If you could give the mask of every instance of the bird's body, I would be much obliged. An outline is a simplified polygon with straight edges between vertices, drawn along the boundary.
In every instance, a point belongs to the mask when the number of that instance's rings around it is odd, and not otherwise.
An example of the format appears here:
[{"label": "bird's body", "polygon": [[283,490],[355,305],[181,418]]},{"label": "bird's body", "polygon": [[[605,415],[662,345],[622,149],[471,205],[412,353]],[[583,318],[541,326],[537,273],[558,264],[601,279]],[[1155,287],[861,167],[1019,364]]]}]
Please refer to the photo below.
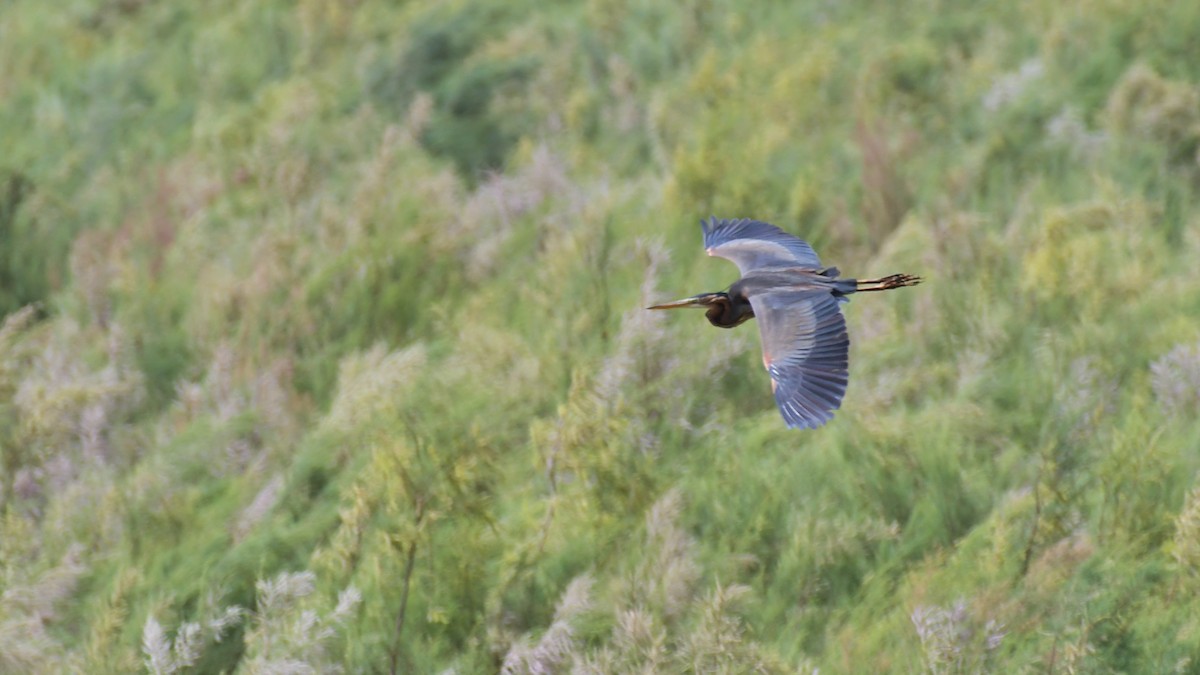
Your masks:
[{"label": "bird's body", "polygon": [[841,402],[847,385],[849,339],[839,305],[855,292],[878,291],[919,284],[919,277],[901,274],[870,280],[842,279],[835,267],[824,267],[810,245],[770,224],[751,220],[720,220],[712,218],[702,224],[707,254],[726,258],[736,263],[743,274],[727,291],[703,294],[649,308],[707,307],[706,316],[712,325],[730,329],[756,316],[760,323],[764,366],[770,374],[777,404],[789,428],[815,428],[829,421]]},{"label": "bird's body", "polygon": [[855,291],[855,280],[836,280],[837,268],[813,269],[795,267],[771,269],[753,272],[733,283],[722,299],[715,299],[706,315],[713,326],[725,328],[732,328],[754,317],[754,312],[750,297],[772,292],[786,291],[795,292],[823,292],[832,294],[836,298],[842,298]]}]

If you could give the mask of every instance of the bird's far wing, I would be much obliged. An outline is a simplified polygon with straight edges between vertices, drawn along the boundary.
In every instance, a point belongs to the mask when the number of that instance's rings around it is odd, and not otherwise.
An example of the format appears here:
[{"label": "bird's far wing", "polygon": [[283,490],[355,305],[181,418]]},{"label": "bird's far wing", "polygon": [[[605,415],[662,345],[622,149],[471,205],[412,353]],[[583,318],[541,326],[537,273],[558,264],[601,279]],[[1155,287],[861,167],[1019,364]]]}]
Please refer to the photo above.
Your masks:
[{"label": "bird's far wing", "polygon": [[842,401],[848,381],[848,361],[849,339],[844,318],[834,297],[826,291],[775,291],[751,296],[750,300],[760,329],[764,365],[770,376],[777,405],[788,426],[792,428],[816,428],[828,422]]},{"label": "bird's far wing", "polygon": [[753,270],[777,266],[816,268],[821,266],[817,255],[808,243],[768,223],[746,219],[734,220],[722,220],[712,217],[707,221],[701,221],[706,253],[731,260],[738,266],[743,276]]}]

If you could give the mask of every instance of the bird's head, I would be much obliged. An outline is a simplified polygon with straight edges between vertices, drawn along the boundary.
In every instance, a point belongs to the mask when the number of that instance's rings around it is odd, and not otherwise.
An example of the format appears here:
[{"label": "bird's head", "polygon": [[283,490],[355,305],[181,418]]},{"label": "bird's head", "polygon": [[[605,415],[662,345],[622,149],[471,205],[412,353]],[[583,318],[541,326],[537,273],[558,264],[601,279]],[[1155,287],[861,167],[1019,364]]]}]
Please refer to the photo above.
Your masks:
[{"label": "bird's head", "polygon": [[737,302],[726,292],[712,292],[698,295],[649,307],[653,310],[683,308],[687,307],[706,308],[706,316],[712,325],[723,328],[732,328],[755,316],[749,303],[744,300]]},{"label": "bird's head", "polygon": [[713,306],[714,304],[729,303],[729,297],[727,293],[723,292],[715,292],[713,293],[705,293],[674,301],[656,305],[646,308],[653,310],[659,310],[691,307],[698,308],[704,308]]}]

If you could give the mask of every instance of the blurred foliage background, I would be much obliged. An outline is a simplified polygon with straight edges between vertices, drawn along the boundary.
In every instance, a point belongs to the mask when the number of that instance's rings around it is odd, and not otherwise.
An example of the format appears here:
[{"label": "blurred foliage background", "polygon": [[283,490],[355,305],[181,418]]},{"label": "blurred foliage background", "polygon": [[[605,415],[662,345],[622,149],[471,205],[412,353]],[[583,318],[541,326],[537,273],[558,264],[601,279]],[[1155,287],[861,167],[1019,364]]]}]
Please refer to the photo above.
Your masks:
[{"label": "blurred foliage background", "polygon": [[[1196,672],[1200,667],[1200,222],[1200,4],[1174,1],[980,2],[507,1],[233,0],[11,0],[0,7],[0,616],[0,672],[705,672]],[[737,271],[700,253],[699,217],[768,219],[805,238],[852,276],[916,272],[926,285],[850,303],[851,386],[837,419],[814,433],[786,431],[772,403],[754,326],[717,332],[697,314],[663,316],[640,309],[651,301],[724,287]]]}]

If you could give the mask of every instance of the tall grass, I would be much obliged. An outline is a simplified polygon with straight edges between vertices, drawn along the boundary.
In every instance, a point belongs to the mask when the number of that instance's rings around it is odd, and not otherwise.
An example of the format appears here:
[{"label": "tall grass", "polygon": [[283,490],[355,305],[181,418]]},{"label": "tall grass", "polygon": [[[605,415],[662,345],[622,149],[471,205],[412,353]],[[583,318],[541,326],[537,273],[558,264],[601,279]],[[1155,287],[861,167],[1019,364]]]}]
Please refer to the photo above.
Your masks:
[{"label": "tall grass", "polygon": [[[1190,3],[1102,1],[1010,5],[686,2],[669,7],[629,1],[411,3],[259,0],[192,5],[106,0],[51,4],[14,0],[0,16],[0,599],[0,672],[78,672],[1190,672],[1200,661],[1197,614],[1200,339],[1200,211],[1193,196],[1200,173],[1200,13]],[[853,347],[848,397],[831,425],[805,434],[783,429],[758,360],[756,326],[715,331],[697,314],[645,313],[647,303],[727,286],[736,270],[701,254],[697,219],[710,215],[769,219],[814,243],[825,261],[856,277],[913,271],[926,285],[845,305]]]}]

